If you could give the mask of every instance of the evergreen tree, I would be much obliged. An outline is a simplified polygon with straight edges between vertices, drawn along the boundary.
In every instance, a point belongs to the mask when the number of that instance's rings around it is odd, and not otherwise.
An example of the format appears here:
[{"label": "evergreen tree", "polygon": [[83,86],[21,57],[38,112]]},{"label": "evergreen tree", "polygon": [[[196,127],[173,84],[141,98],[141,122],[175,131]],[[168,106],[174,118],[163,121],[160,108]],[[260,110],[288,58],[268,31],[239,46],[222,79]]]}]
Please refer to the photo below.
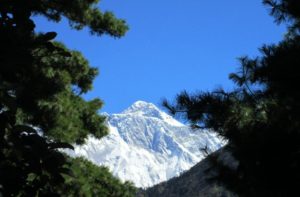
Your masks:
[{"label": "evergreen tree", "polygon": [[129,182],[121,183],[121,181],[114,177],[112,175],[106,167],[101,167],[97,166],[86,160],[82,158],[74,158],[76,159],[69,158],[69,162],[71,163],[70,169],[72,170],[73,174],[72,176],[64,175],[65,180],[65,184],[59,187],[55,188],[58,192],[60,197],[72,197],[76,196],[91,197],[105,196],[110,197],[130,197],[134,196],[135,192],[135,187]]},{"label": "evergreen tree", "polygon": [[[102,101],[98,99],[86,101],[80,96],[92,88],[92,81],[98,72],[96,68],[91,67],[86,59],[77,51],[68,50],[63,44],[53,41],[57,33],[51,32],[37,34],[32,16],[41,15],[51,21],[59,22],[63,16],[68,20],[71,27],[77,30],[87,27],[91,33],[100,36],[105,34],[118,38],[124,35],[128,28],[125,21],[118,19],[110,12],[101,12],[97,7],[98,0],[64,0],[60,1],[54,0],[0,0],[0,132],[0,195],[7,196],[60,196],[58,188],[63,188],[68,176],[78,177],[86,171],[92,174],[99,170],[87,161],[72,160],[57,150],[60,148],[73,148],[69,143],[82,144],[87,135],[91,134],[98,138],[106,135],[108,131],[104,124],[105,118],[97,114],[102,105]],[[94,179],[97,177],[91,175],[90,182],[99,183],[101,187],[106,188],[111,192],[121,192],[117,186],[110,186],[112,177],[106,175],[103,181]],[[75,165],[87,166],[87,171],[81,169],[81,173],[72,171]],[[72,184],[77,190],[81,190],[82,182],[78,181],[76,184]],[[96,196],[93,188],[89,187],[91,194],[81,196]],[[128,184],[129,190],[133,189]]]},{"label": "evergreen tree", "polygon": [[195,127],[204,127],[213,129],[228,140],[228,148],[238,162],[237,168],[231,168],[222,164],[222,162],[215,161],[220,173],[216,179],[241,196],[299,196],[300,178],[300,92],[299,86],[300,82],[300,74],[297,70],[300,65],[300,0],[264,0],[263,3],[271,8],[271,15],[275,17],[275,21],[279,23],[286,22],[289,28],[288,33],[282,41],[275,45],[265,45],[260,48],[261,56],[252,59],[247,57],[240,58],[241,65],[239,71],[229,76],[237,85],[233,91],[227,92],[221,89],[210,92],[202,92],[195,94],[184,92],[178,95],[174,104],[164,102],[165,106],[174,114],[178,113],[183,115]]}]

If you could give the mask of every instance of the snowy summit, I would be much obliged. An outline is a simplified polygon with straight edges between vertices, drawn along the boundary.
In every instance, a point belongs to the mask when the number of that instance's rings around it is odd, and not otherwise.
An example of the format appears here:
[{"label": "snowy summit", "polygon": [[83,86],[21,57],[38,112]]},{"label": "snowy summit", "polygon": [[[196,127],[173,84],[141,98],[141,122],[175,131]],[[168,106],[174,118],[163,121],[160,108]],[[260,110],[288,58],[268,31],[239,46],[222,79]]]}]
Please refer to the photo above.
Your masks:
[{"label": "snowy summit", "polygon": [[213,133],[203,130],[194,131],[187,126],[179,122],[158,108],[154,104],[141,101],[137,101],[131,106],[119,114],[113,114],[108,116],[108,126],[110,130],[110,134],[99,140],[89,137],[85,145],[77,146],[72,154],[76,156],[83,156],[98,165],[103,165],[108,167],[114,175],[118,177],[122,180],[127,180],[131,181],[138,187],[149,187],[178,175],[184,171],[189,169],[205,157],[200,149],[206,147],[211,151],[215,151],[225,143]]}]

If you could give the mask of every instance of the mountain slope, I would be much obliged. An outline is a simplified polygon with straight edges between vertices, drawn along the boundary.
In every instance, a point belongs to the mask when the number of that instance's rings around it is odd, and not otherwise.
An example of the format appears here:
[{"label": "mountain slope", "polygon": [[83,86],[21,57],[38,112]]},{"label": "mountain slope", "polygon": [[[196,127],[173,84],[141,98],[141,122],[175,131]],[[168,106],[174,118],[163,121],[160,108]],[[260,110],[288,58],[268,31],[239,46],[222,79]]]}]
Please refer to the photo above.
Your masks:
[{"label": "mountain slope", "polygon": [[219,184],[211,178],[214,178],[218,172],[217,168],[213,165],[212,160],[214,158],[221,162],[225,165],[231,168],[236,168],[238,164],[231,155],[229,150],[226,150],[226,146],[210,155],[198,163],[189,170],[185,172],[178,177],[175,177],[167,181],[146,189],[147,190],[140,190],[137,195],[137,197],[199,197],[203,196],[216,197],[236,197],[238,196],[229,191],[223,186]]},{"label": "mountain slope", "polygon": [[188,126],[184,125],[165,113],[158,109],[154,104],[138,101],[120,114],[113,114],[108,116],[108,125],[110,129],[110,134],[100,140],[89,137],[85,145],[81,146],[76,146],[72,155],[79,156],[84,156],[96,164],[108,166],[114,175],[123,180],[130,180],[138,187],[148,187],[176,176],[192,167],[204,157],[200,149],[206,146],[209,151],[214,151],[221,147],[224,143],[214,134],[205,130],[192,131]]}]

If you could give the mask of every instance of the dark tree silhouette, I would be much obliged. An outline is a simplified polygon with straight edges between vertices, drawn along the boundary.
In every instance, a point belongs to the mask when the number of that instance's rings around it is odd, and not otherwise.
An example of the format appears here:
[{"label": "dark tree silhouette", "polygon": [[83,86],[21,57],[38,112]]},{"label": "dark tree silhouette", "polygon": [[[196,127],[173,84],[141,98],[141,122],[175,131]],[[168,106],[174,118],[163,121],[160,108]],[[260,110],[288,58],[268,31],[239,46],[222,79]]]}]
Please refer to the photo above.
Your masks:
[{"label": "dark tree silhouette", "polygon": [[[35,26],[32,16],[41,15],[54,22],[59,22],[63,16],[69,21],[72,28],[79,30],[85,27],[89,28],[91,33],[99,36],[106,34],[118,38],[124,35],[128,28],[124,21],[116,18],[109,12],[102,12],[96,7],[98,0],[64,0],[60,1],[36,0],[0,0],[0,196],[58,196],[58,188],[62,189],[66,179],[74,176],[73,170],[76,160],[68,159],[65,155],[58,151],[58,148],[73,148],[69,143],[82,143],[89,133],[99,138],[107,134],[107,129],[104,124],[105,118],[97,114],[98,109],[102,106],[102,101],[98,99],[86,101],[80,95],[92,89],[92,82],[97,73],[97,69],[90,67],[87,60],[78,52],[67,49],[63,44],[53,41],[56,36],[56,32],[50,32],[37,34],[34,30]],[[106,196],[121,196],[114,193],[112,186]],[[80,173],[75,174],[79,179]],[[103,181],[104,184],[110,181]],[[81,184],[76,184],[78,188]],[[105,185],[101,187],[110,187]]]},{"label": "dark tree silhouette", "polygon": [[247,57],[240,58],[241,65],[239,71],[229,76],[237,85],[233,91],[226,92],[221,89],[211,92],[201,92],[197,94],[189,94],[185,92],[178,95],[175,104],[163,103],[172,113],[181,113],[194,125],[213,129],[228,140],[228,147],[239,164],[237,168],[230,168],[219,161],[218,165],[220,174],[216,179],[241,196],[299,196],[300,178],[300,89],[300,74],[298,70],[300,66],[300,0],[266,0],[262,2],[270,8],[270,14],[275,17],[275,21],[279,23],[285,22],[289,28],[288,33],[282,41],[275,45],[265,45],[260,48],[261,56],[252,59]]}]

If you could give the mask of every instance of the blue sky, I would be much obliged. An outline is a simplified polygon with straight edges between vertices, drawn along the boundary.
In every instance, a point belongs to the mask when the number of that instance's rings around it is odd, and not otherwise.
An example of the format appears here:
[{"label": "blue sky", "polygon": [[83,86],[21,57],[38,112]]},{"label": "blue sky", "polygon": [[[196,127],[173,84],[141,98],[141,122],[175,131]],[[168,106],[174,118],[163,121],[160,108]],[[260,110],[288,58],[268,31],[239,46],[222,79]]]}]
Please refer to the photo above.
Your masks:
[{"label": "blue sky", "polygon": [[84,97],[88,99],[98,97],[104,100],[105,106],[101,111],[112,113],[119,113],[137,100],[143,100],[159,105],[163,97],[172,100],[182,89],[190,92],[212,90],[221,86],[228,90],[232,88],[233,84],[228,78],[228,74],[235,71],[238,67],[237,57],[247,55],[253,57],[259,54],[257,49],[263,44],[277,43],[284,35],[285,27],[276,25],[268,14],[267,8],[262,5],[261,0],[248,0],[244,1],[236,0],[217,1],[203,0],[129,0],[125,1],[115,0],[102,0],[99,6],[101,10],[108,10],[114,12],[117,17],[125,19],[130,27],[129,32],[122,39],[114,39],[107,36],[100,37],[92,36],[85,30],[78,32],[69,28],[66,20],[58,24],[51,23],[40,17],[36,18],[37,31],[54,31],[58,32],[57,40],[64,42],[69,48],[81,51],[93,66],[99,67],[100,73],[94,83],[94,89]]}]

